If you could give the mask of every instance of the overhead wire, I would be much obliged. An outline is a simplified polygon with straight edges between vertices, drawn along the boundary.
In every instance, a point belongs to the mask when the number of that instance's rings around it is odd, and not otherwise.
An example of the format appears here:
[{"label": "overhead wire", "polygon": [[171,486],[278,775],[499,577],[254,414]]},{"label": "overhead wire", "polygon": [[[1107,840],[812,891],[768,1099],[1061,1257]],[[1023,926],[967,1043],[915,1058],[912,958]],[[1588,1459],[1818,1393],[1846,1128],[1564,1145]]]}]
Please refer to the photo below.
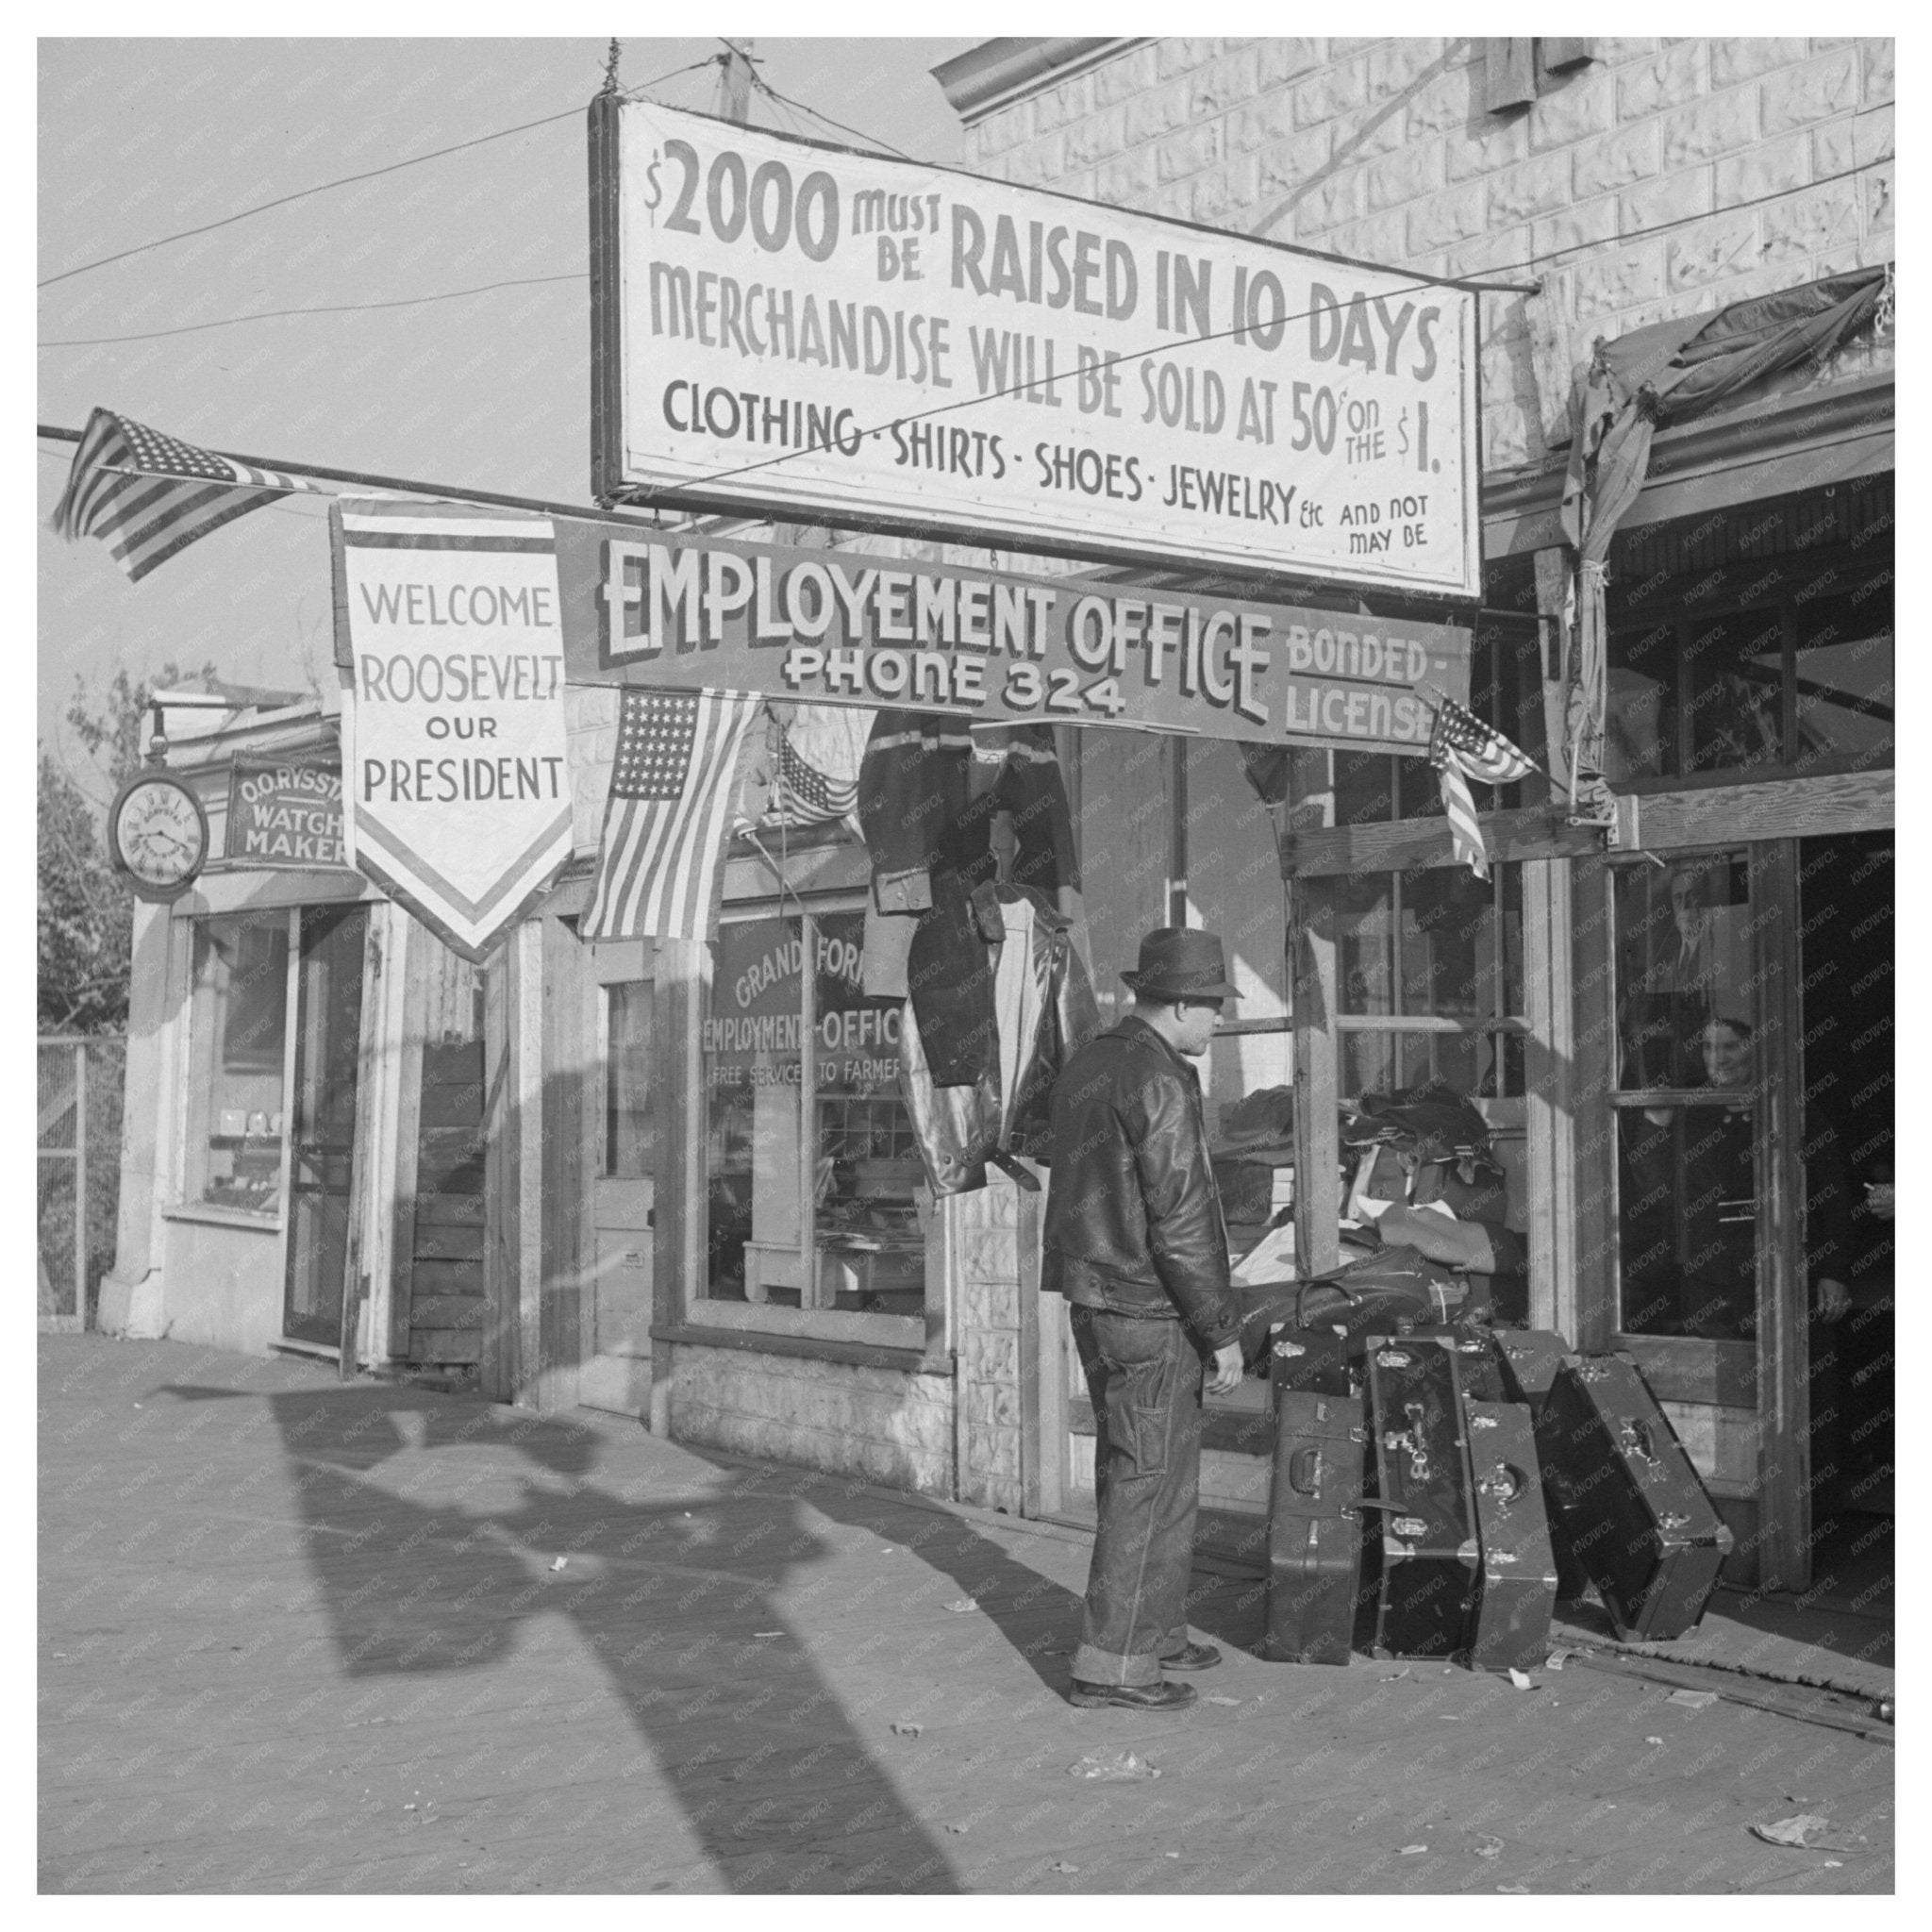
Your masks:
[{"label": "overhead wire", "polygon": [[866,134],[840,122],[805,103],[793,100],[774,90],[753,67],[750,77],[754,87],[775,102],[793,108],[827,126],[907,161],[918,164],[913,157],[877,137]]},{"label": "overhead wire", "polygon": [[[107,265],[229,225],[280,207],[341,187],[375,178],[580,115],[584,110],[580,106],[474,138],[442,148],[277,196],[216,220],[105,255],[39,281],[36,286],[42,289]],[[715,64],[718,57],[710,56],[626,92],[631,96],[686,73]]]},{"label": "overhead wire", "polygon": [[37,342],[37,348],[67,348],[156,340],[264,320],[324,314],[389,309],[450,301],[514,287],[588,281],[586,271],[567,274],[508,279],[467,289],[405,298],[358,303],[307,306],[225,317],[171,328],[91,339],[63,339]]}]

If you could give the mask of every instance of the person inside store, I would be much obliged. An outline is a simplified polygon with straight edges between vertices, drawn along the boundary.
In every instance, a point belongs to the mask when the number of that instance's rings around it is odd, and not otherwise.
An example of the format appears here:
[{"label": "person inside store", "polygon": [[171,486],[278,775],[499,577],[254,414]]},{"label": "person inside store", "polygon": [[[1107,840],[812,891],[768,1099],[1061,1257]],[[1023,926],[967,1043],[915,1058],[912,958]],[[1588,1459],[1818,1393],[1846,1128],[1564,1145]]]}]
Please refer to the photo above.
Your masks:
[{"label": "person inside store", "polygon": [[1064,1294],[1095,1418],[1097,1526],[1070,1695],[1073,1704],[1171,1711],[1194,1704],[1195,1690],[1167,1674],[1199,1672],[1221,1661],[1215,1647],[1190,1639],[1184,1617],[1197,1510],[1204,1392],[1230,1393],[1242,1376],[1239,1312],[1197,1074],[1189,1062],[1206,1052],[1225,1000],[1233,995],[1218,934],[1167,926],[1145,935],[1134,972],[1122,974],[1135,998],[1129,1014],[1074,1052],[1053,1087],[1051,1174],[1042,1236],[1041,1289]]}]

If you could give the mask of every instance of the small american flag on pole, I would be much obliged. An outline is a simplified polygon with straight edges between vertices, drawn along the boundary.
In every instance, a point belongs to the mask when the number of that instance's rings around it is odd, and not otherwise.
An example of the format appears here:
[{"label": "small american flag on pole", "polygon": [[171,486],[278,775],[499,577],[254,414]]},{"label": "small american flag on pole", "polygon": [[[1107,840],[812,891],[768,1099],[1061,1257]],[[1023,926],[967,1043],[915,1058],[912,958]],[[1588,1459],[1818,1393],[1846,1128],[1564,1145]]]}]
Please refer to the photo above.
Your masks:
[{"label": "small american flag on pole", "polygon": [[766,825],[798,827],[857,818],[858,773],[874,713],[870,708],[799,704],[787,722],[771,724],[776,749],[770,801],[762,821]]},{"label": "small american flag on pole", "polygon": [[1539,768],[1519,747],[1444,693],[1424,691],[1436,707],[1428,755],[1438,772],[1441,793],[1451,831],[1454,858],[1467,863],[1478,878],[1490,877],[1487,847],[1470,789],[1470,780],[1494,785],[1513,782]]},{"label": "small american flag on pole", "polygon": [[764,701],[756,695],[736,692],[625,690],[623,694],[616,752],[593,897],[578,931],[582,940],[608,940],[651,937],[700,941],[716,930],[723,847],[731,830],[731,811],[741,752]]},{"label": "small american flag on pole", "polygon": [[317,486],[282,473],[259,469],[178,441],[107,410],[95,408],[83,433],[53,520],[56,532],[71,540],[91,536],[102,538],[134,582],[216,528],[268,504],[275,494],[317,491]]}]

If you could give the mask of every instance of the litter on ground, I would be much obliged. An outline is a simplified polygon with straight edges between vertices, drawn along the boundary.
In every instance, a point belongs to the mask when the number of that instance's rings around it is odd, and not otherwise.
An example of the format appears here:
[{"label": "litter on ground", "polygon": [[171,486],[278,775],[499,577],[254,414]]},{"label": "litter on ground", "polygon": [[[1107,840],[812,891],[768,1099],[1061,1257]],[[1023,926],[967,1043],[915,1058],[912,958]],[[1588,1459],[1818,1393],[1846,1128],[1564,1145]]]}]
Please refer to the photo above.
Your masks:
[{"label": "litter on ground", "polygon": [[1113,1782],[1158,1778],[1160,1770],[1130,1751],[1091,1752],[1068,1767],[1068,1774],[1078,1778]]}]

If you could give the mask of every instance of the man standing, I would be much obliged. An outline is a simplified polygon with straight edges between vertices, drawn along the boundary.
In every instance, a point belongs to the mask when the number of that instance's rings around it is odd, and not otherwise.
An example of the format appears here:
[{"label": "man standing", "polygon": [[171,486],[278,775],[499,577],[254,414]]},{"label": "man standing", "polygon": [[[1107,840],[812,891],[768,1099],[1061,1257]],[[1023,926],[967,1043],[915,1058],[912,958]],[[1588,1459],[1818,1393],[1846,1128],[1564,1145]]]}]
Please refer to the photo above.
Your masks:
[{"label": "man standing", "polygon": [[1163,1671],[1200,1671],[1221,1661],[1216,1648],[1189,1641],[1184,1615],[1198,1498],[1205,1355],[1214,1361],[1207,1390],[1224,1394],[1240,1383],[1241,1361],[1224,1226],[1209,1158],[1199,1081],[1188,1059],[1205,1053],[1224,1001],[1231,995],[1220,937],[1204,931],[1162,927],[1142,939],[1137,971],[1122,974],[1136,997],[1131,1014],[1074,1053],[1056,1083],[1052,1096],[1053,1158],[1043,1233],[1042,1287],[1065,1294],[1095,1414],[1098,1524],[1071,1695],[1074,1705],[1175,1710],[1195,1701],[1191,1686],[1165,1681]]}]

